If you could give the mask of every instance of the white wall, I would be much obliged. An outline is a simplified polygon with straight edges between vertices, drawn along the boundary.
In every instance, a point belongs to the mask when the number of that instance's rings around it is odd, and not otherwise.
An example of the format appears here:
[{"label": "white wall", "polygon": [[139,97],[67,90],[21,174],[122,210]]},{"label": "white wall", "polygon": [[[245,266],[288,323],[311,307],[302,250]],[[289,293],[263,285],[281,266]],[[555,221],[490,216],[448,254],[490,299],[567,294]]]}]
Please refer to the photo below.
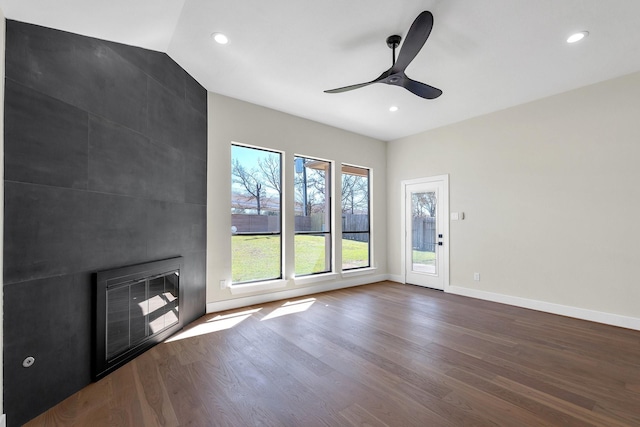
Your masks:
[{"label": "white wall", "polygon": [[[285,298],[345,286],[370,282],[386,278],[387,243],[386,234],[386,143],[221,95],[210,93],[208,101],[209,120],[207,248],[207,308],[209,312],[270,300]],[[230,195],[231,181],[230,150],[232,142],[274,149],[284,152],[284,182],[293,182],[293,156],[300,155],[335,161],[334,173],[339,170],[341,162],[371,168],[373,237],[372,248],[374,270],[362,275],[355,276],[338,274],[329,280],[303,284],[293,284],[293,216],[286,216],[286,212],[293,212],[293,189],[291,185],[285,187],[283,209],[285,213],[284,224],[284,256],[287,261],[285,273],[286,286],[273,290],[263,290],[241,294],[232,294],[229,289],[220,289],[220,280],[231,281],[231,238]],[[339,171],[334,181],[335,201],[334,218],[340,218]],[[340,265],[341,253],[339,243],[335,252],[336,266]],[[334,234],[339,237],[341,220],[334,223]]]},{"label": "white wall", "polygon": [[[450,284],[461,293],[477,296],[505,296],[505,301],[540,301],[547,308],[557,305],[567,308],[577,308],[584,313],[604,313],[640,321],[640,101],[640,72],[392,142],[388,146],[388,196],[389,274],[399,276],[403,274],[399,255],[401,230],[400,203],[400,180],[450,173],[450,211],[466,213],[466,220],[450,222]],[[481,282],[473,282],[474,271],[481,274]]]}]

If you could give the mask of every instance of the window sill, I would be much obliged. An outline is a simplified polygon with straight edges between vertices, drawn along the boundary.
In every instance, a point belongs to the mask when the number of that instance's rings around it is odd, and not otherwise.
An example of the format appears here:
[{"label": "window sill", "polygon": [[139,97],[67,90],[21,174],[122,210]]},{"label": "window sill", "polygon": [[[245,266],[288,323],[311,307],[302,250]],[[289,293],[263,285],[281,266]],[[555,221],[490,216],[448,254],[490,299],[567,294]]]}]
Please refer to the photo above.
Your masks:
[{"label": "window sill", "polygon": [[280,279],[268,281],[234,285],[229,286],[230,293],[236,295],[256,292],[270,290],[279,289],[283,288],[287,286],[287,280]]},{"label": "window sill", "polygon": [[363,275],[369,274],[374,272],[378,269],[375,267],[368,267],[366,268],[356,269],[344,271],[341,273],[342,277],[349,277]]},{"label": "window sill", "polygon": [[295,278],[294,281],[295,285],[305,285],[313,283],[325,281],[334,280],[338,278],[338,273],[324,273],[322,274],[318,274],[307,276],[303,276],[299,278]]}]

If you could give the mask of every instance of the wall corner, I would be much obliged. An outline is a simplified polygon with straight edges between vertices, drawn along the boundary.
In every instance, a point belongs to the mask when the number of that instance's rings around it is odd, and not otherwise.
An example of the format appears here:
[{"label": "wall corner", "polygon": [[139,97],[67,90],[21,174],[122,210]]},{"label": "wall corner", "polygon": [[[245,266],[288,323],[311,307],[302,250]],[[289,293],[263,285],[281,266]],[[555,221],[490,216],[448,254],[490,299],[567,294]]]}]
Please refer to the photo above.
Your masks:
[{"label": "wall corner", "polygon": [[[0,7],[0,104],[0,177],[4,177],[4,102],[5,50],[6,28],[6,21],[2,10]],[[0,184],[0,199],[3,203],[0,203],[0,368],[0,394],[4,397],[3,376],[4,367],[3,358],[3,344],[4,332],[3,319],[4,315],[3,300],[3,268],[4,250],[3,246],[4,216],[4,186]],[[4,413],[4,403],[2,396],[0,403],[0,427],[6,426],[6,421]]]}]

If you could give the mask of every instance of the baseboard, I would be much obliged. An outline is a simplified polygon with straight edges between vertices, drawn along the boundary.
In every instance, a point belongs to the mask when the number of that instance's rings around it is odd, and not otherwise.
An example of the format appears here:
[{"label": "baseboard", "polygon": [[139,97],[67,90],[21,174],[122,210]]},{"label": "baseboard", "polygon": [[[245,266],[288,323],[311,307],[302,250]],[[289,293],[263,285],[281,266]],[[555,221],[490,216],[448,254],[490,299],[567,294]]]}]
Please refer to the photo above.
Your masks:
[{"label": "baseboard", "polygon": [[[619,315],[536,300],[456,286],[446,286],[444,292],[535,310],[630,329],[640,330],[640,318]],[[375,275],[371,276],[356,277],[344,280],[335,280],[314,286],[302,287],[215,302],[207,303],[206,312],[211,313],[255,305],[285,299],[296,298],[323,292],[357,286],[388,280],[404,284],[404,278],[400,275]],[[0,427],[4,427],[2,423],[3,418],[0,418]]]},{"label": "baseboard", "polygon": [[279,300],[294,298],[340,289],[388,280],[390,275],[368,275],[366,276],[359,276],[347,279],[339,280],[332,280],[322,284],[311,286],[300,287],[245,297],[207,303],[206,308],[206,313],[212,313],[256,305]]},{"label": "baseboard", "polygon": [[405,283],[404,276],[400,275],[388,275],[388,280],[399,283]]},{"label": "baseboard", "polygon": [[495,293],[479,290],[456,286],[450,286],[445,289],[448,293],[501,303],[569,317],[606,324],[619,327],[636,330],[640,330],[640,318],[631,317],[569,306],[524,298]]}]

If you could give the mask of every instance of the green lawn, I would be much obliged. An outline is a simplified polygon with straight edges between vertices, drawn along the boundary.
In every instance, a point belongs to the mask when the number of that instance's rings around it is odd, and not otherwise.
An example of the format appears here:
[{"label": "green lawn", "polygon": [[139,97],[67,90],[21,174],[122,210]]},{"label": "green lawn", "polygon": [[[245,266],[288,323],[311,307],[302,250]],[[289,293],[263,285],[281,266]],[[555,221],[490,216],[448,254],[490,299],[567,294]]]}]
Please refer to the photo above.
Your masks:
[{"label": "green lawn", "polygon": [[280,278],[280,253],[281,249],[280,240],[280,236],[239,236],[237,235],[232,237],[232,282],[235,283]]},{"label": "green lawn", "polygon": [[364,267],[368,266],[369,260],[369,256],[368,252],[369,248],[367,242],[360,242],[346,239],[342,239],[342,263],[343,269],[352,268]]},{"label": "green lawn", "polygon": [[[234,235],[232,239],[232,261],[233,283],[280,278],[280,236],[250,236]],[[326,271],[328,267],[325,264],[325,236],[316,236],[300,235],[295,237],[296,264],[295,269],[297,276]],[[342,243],[343,259],[343,268],[350,268],[366,266],[368,262],[368,244],[364,242],[357,242],[344,239]]]},{"label": "green lawn", "polygon": [[413,250],[413,263],[416,264],[432,264],[434,263],[436,258],[435,256],[435,252],[427,251],[423,251]]},{"label": "green lawn", "polygon": [[325,243],[328,239],[322,236],[299,235],[295,237],[295,272],[296,276],[300,276],[310,274],[321,272],[327,272],[330,268],[330,258],[325,263],[326,257],[326,245]]}]

